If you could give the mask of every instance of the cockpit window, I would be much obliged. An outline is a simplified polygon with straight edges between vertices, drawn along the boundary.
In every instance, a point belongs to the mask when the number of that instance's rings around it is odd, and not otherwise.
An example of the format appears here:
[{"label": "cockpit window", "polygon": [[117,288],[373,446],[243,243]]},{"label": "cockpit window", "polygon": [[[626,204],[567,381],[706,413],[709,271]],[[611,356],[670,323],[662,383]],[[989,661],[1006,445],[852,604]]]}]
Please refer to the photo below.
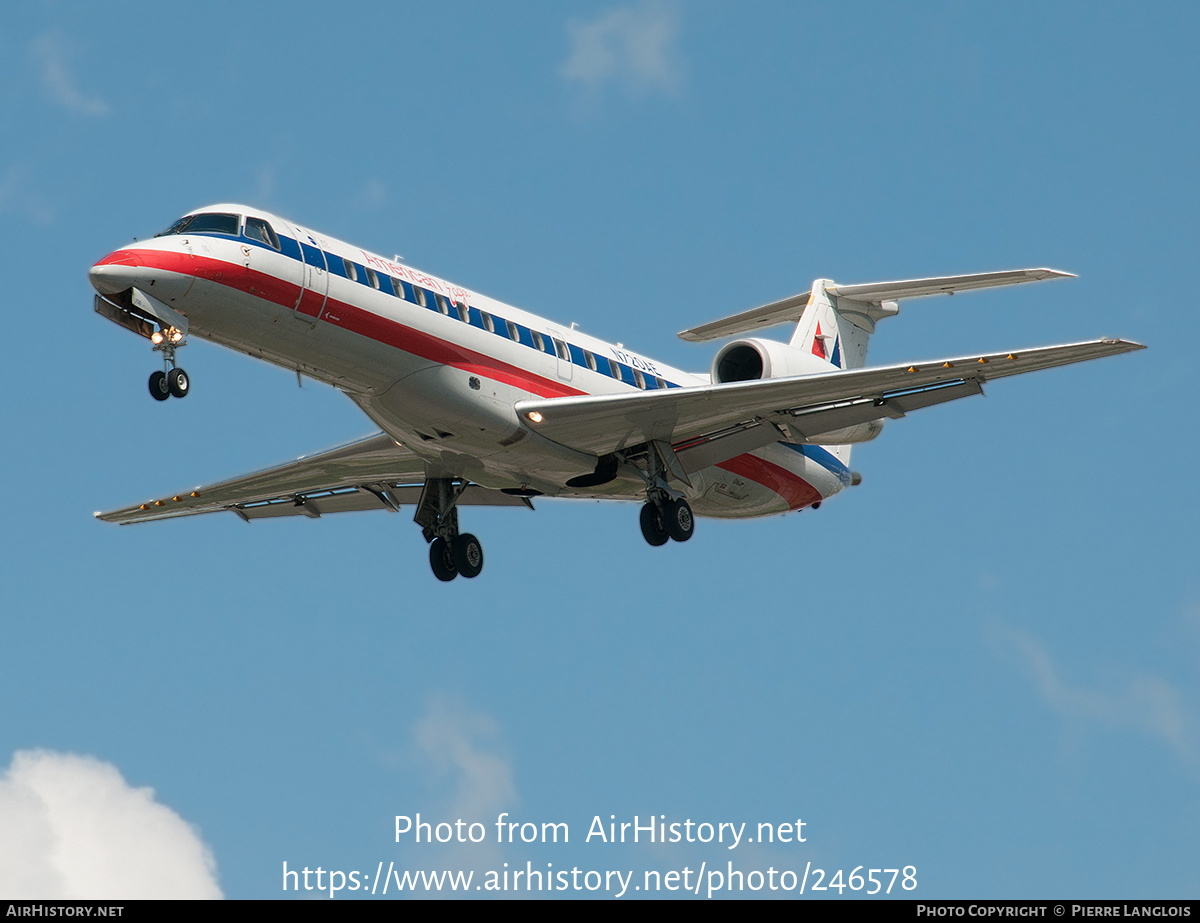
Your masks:
[{"label": "cockpit window", "polygon": [[155,235],[155,237],[168,236],[179,234],[195,216],[193,215],[187,215],[173,223],[170,227]]},{"label": "cockpit window", "polygon": [[238,236],[240,220],[239,215],[218,213],[207,213],[184,217],[178,221],[161,234],[156,236],[178,235],[185,233],[215,233],[233,236]]},{"label": "cockpit window", "polygon": [[196,215],[182,231],[188,233],[216,233],[237,236],[239,227],[239,215],[211,213]]},{"label": "cockpit window", "polygon": [[281,249],[278,237],[269,223],[263,219],[252,217],[247,217],[245,223],[245,236],[250,239],[259,241],[277,250]]}]

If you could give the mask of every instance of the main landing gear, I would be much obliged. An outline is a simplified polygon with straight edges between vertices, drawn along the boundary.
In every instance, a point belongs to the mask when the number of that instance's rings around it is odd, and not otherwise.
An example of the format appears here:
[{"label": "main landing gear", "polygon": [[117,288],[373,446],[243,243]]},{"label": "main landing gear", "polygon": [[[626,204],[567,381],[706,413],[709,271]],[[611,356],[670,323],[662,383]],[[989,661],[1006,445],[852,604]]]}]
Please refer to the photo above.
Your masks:
[{"label": "main landing gear", "polygon": [[481,543],[473,534],[459,532],[456,503],[469,482],[463,479],[441,478],[427,478],[413,520],[423,527],[424,536],[430,544],[430,563],[435,576],[441,581],[451,581],[458,575],[473,579],[482,571],[484,559]]},{"label": "main landing gear", "polygon": [[673,499],[668,496],[653,497],[641,508],[640,523],[643,536],[650,546],[661,546],[671,539],[680,542],[689,540],[694,533],[694,517],[689,504],[682,498]]},{"label": "main landing gear", "polygon": [[435,576],[441,581],[450,581],[460,574],[467,578],[473,578],[481,572],[483,565],[483,551],[479,540],[472,534],[462,533],[449,540],[439,537],[434,539],[430,545],[430,562]]},{"label": "main landing gear", "polygon": [[675,479],[691,485],[670,444],[651,442],[643,457],[643,464],[634,464],[633,469],[645,480],[647,501],[640,513],[641,531],[648,544],[655,547],[663,545],[670,539],[680,542],[688,541],[694,533],[695,523],[693,511],[681,492],[670,487],[667,481]]},{"label": "main landing gear", "polygon": [[164,353],[164,369],[151,374],[148,385],[151,396],[158,401],[163,401],[172,396],[179,398],[185,397],[189,393],[190,381],[185,371],[175,365],[175,350],[185,344],[182,332],[173,326],[156,332],[151,337],[155,350]]}]

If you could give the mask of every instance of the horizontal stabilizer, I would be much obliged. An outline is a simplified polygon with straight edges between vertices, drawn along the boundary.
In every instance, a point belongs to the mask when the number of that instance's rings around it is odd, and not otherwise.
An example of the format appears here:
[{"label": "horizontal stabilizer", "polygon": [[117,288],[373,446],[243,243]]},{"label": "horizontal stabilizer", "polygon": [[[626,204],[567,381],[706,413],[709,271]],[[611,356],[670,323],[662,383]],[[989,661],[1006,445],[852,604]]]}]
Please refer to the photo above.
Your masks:
[{"label": "horizontal stabilizer", "polygon": [[870,303],[943,294],[1060,278],[1074,278],[1073,274],[1051,269],[1041,268],[889,282],[848,285],[835,284],[825,287],[828,292],[839,297]]},{"label": "horizontal stabilizer", "polygon": [[812,291],[806,291],[797,295],[731,316],[680,332],[678,336],[686,341],[700,342],[743,333],[772,326],[781,323],[798,320],[807,305]]},{"label": "horizontal stabilizer", "polygon": [[[831,283],[824,286],[827,293],[838,297],[866,303],[875,303],[994,287],[1060,278],[1074,278],[1073,274],[1046,268],[1039,268],[942,277],[849,285]],[[680,332],[678,336],[686,341],[699,342],[744,333],[799,319],[811,297],[811,290],[794,296]]]}]

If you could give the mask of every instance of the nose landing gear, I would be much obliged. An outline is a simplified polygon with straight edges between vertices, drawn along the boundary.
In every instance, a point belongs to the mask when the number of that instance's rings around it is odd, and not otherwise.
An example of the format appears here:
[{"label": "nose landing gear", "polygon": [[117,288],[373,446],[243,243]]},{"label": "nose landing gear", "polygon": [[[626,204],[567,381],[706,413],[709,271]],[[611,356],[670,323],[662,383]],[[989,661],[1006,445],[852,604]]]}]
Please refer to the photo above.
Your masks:
[{"label": "nose landing gear", "polygon": [[175,350],[186,344],[183,333],[177,327],[171,326],[155,332],[151,337],[155,350],[164,353],[164,370],[152,373],[149,380],[149,389],[153,398],[162,402],[172,395],[179,398],[187,396],[190,386],[190,381],[185,371],[175,365]]},{"label": "nose landing gear", "polygon": [[166,372],[162,371],[157,371],[152,373],[149,379],[149,390],[152,397],[159,401],[165,401],[170,395],[170,391],[168,382]]}]

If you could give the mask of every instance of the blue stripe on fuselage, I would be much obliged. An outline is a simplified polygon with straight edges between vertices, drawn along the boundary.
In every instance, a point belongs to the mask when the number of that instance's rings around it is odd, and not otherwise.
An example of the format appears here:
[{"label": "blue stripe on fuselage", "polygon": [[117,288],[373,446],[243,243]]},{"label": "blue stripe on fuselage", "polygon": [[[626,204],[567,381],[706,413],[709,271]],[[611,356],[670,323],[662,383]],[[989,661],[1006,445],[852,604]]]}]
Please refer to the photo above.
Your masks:
[{"label": "blue stripe on fuselage", "polygon": [[[241,234],[236,236],[214,232],[194,232],[176,236],[193,237],[202,236],[248,244],[281,254],[300,263],[327,270],[332,274],[371,288],[364,265],[276,232],[282,248],[278,251],[268,244]],[[378,290],[395,296],[418,307],[415,297],[416,286],[376,271],[380,285]],[[595,372],[620,381],[637,388],[632,366],[616,361],[620,373],[613,376],[606,357],[598,356]],[[518,331],[518,344],[555,356],[552,346],[544,345],[540,351],[533,340],[531,328],[513,321]],[[585,359],[583,349],[567,342],[572,362],[581,368],[591,370]],[[507,338],[507,320],[493,314],[495,333]],[[436,293],[426,290],[426,309],[438,312]],[[477,315],[478,309],[471,308],[470,326],[483,327],[482,318]],[[346,260],[354,265],[358,276],[357,280],[350,280],[345,270]],[[681,388],[680,384],[664,379],[668,389]],[[413,290],[413,297],[407,297],[406,286]],[[400,291],[396,291],[395,282],[399,282]]]},{"label": "blue stripe on fuselage", "polygon": [[844,486],[848,486],[851,480],[851,473],[848,467],[835,456],[822,446],[806,444],[795,444],[781,441],[779,444],[796,452],[828,470],[838,478]]}]

